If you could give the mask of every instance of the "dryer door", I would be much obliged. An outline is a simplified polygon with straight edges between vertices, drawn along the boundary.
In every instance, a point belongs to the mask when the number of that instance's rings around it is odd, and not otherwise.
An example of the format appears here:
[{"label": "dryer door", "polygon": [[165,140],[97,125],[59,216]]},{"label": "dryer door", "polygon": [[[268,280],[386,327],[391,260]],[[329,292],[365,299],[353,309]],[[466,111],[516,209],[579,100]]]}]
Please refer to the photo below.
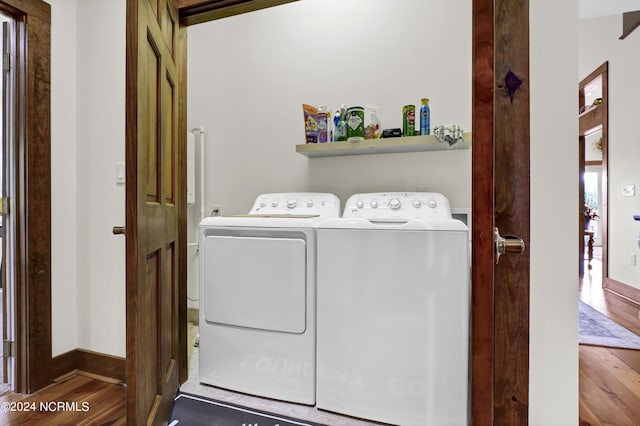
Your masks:
[{"label": "dryer door", "polygon": [[211,235],[204,238],[204,315],[206,321],[227,325],[294,333],[303,333],[306,328],[306,240],[294,238],[243,237]]}]

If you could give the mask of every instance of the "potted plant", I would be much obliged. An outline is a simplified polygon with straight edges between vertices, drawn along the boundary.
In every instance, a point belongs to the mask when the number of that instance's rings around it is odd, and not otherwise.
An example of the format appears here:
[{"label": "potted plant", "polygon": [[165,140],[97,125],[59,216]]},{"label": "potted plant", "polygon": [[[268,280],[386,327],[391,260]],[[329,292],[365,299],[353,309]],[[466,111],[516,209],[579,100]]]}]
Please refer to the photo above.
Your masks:
[{"label": "potted plant", "polygon": [[595,208],[591,207],[586,202],[584,205],[584,209],[585,229],[587,230],[589,229],[591,221],[593,220],[597,220],[599,217]]}]

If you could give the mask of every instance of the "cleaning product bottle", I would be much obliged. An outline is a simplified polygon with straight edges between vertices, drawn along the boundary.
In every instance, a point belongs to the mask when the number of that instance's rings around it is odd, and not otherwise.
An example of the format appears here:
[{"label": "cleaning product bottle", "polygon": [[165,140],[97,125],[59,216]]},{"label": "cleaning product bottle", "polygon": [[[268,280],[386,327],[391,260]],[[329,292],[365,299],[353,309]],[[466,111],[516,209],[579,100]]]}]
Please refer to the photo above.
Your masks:
[{"label": "cleaning product bottle", "polygon": [[335,133],[335,141],[347,141],[347,121],[346,108],[344,104],[342,104],[340,110],[340,117]]},{"label": "cleaning product bottle", "polygon": [[424,97],[421,101],[420,114],[420,135],[430,135],[430,114],[429,99]]},{"label": "cleaning product bottle", "polygon": [[366,105],[366,109],[369,114],[368,122],[365,128],[365,139],[369,139],[380,138],[382,133],[381,124],[378,118],[376,113],[377,105]]},{"label": "cleaning product bottle", "polygon": [[338,128],[340,120],[341,114],[341,110],[338,108],[333,116],[333,124],[332,129],[331,140],[332,142],[336,142],[338,137]]},{"label": "cleaning product bottle", "polygon": [[318,143],[324,143],[328,142],[329,119],[328,114],[328,107],[324,105],[319,107],[318,112]]},{"label": "cleaning product bottle", "polygon": [[376,112],[379,106],[375,105],[371,105],[370,108],[371,113],[370,118],[373,129],[374,138],[377,139],[381,138],[382,132],[382,128],[381,123],[378,117]]}]

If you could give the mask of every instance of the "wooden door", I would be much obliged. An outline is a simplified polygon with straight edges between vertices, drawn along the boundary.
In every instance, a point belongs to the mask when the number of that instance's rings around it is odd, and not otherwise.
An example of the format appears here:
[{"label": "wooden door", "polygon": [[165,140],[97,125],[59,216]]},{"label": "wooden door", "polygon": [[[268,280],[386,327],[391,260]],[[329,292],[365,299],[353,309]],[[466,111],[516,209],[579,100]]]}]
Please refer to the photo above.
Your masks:
[{"label": "wooden door", "polygon": [[529,354],[529,255],[526,250],[523,254],[503,256],[495,264],[494,227],[499,228],[501,234],[517,235],[529,246],[529,61],[529,0],[473,0],[473,91],[472,214],[473,226],[472,287],[472,347],[471,416],[473,425],[522,425],[528,422]]},{"label": "wooden door", "polygon": [[186,372],[186,299],[184,289],[186,280],[185,257],[186,216],[185,147],[186,130],[184,120],[186,32],[179,24],[175,0],[127,0],[126,202],[126,225],[127,365],[126,370],[128,403],[127,418],[130,425],[165,423],[169,417],[173,399]]}]

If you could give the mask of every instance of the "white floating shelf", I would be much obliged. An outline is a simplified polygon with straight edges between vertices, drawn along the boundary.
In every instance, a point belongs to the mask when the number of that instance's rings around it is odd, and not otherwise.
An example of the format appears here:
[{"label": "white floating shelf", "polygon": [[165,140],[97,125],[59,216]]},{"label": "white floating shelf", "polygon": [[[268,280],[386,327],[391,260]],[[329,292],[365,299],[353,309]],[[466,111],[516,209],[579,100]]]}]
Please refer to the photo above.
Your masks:
[{"label": "white floating shelf", "polygon": [[469,149],[471,146],[471,133],[463,133],[464,140],[452,146],[439,140],[434,135],[376,139],[353,142],[341,142],[304,144],[296,145],[296,152],[311,158],[320,157],[373,154],[395,153],[429,151],[440,151],[464,149]]}]

